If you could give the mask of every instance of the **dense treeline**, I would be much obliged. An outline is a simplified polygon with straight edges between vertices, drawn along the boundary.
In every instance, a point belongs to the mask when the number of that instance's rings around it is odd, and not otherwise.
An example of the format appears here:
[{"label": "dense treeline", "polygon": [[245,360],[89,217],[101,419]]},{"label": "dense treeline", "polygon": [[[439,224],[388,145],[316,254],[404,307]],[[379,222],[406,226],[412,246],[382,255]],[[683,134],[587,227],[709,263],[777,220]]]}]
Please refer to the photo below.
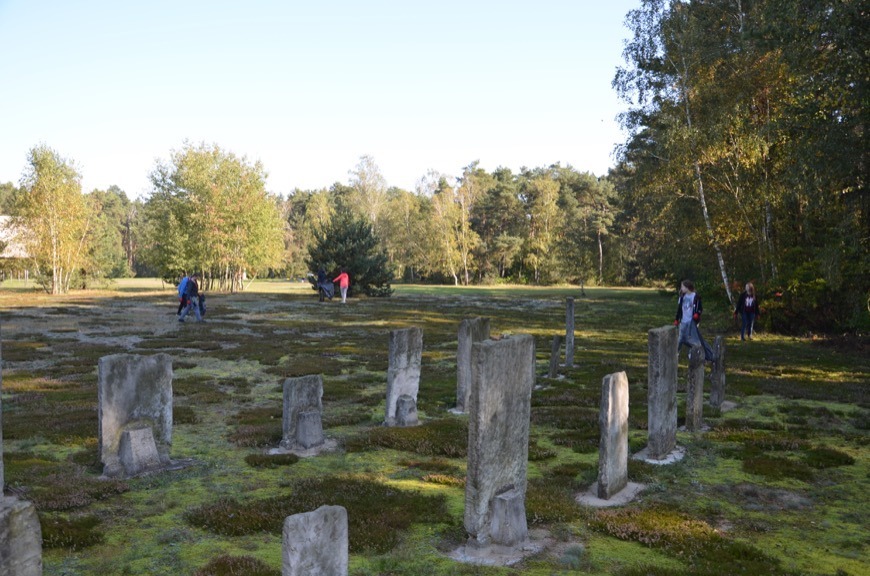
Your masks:
[{"label": "dense treeline", "polygon": [[[778,329],[869,329],[870,277],[866,130],[868,62],[864,4],[853,0],[645,0],[626,17],[632,35],[612,85],[628,104],[622,119],[628,137],[618,149],[616,168],[603,177],[558,164],[515,172],[503,167],[488,173],[474,161],[454,175],[429,172],[412,191],[389,187],[372,157],[363,156],[347,182],[316,190],[296,190],[283,197],[266,193],[265,168],[213,146],[186,144],[153,168],[151,195],[131,202],[117,187],[82,195],[74,164],[43,145],[33,149],[20,187],[0,184],[0,208],[54,234],[30,240],[33,262],[48,290],[59,291],[107,278],[136,274],[174,279],[184,270],[205,271],[211,289],[238,290],[255,275],[302,277],[321,265],[343,265],[329,243],[348,242],[348,225],[375,239],[387,260],[382,282],[394,277],[407,281],[464,284],[504,282],[638,284],[692,277],[708,297],[733,302],[743,282],[755,281]],[[67,246],[53,254],[46,246]]]}]

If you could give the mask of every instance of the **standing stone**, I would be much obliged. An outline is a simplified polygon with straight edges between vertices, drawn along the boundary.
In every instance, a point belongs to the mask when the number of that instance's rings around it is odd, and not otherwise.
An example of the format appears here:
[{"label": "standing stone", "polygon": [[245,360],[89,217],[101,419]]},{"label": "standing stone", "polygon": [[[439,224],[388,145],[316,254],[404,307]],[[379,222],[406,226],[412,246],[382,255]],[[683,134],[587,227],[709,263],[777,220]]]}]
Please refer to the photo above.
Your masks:
[{"label": "standing stone", "polygon": [[340,506],[322,506],[315,511],[288,516],[285,520],[283,528],[282,576],[348,576],[348,548],[349,544],[347,510]]},{"label": "standing stone", "polygon": [[[535,353],[534,340],[531,335],[516,335],[496,341],[490,340],[473,344],[472,352],[472,383],[469,398],[468,460],[465,499],[464,526],[470,537],[469,544],[485,545],[490,543],[512,545],[527,538],[527,528],[520,525],[518,518],[525,518],[524,502],[526,493],[531,392],[535,381]],[[497,506],[494,502],[495,498],[508,493]]]},{"label": "standing stone", "polygon": [[625,371],[605,376],[602,381],[601,400],[599,419],[600,432],[599,457],[599,472],[597,486],[598,497],[607,500],[622,490],[628,483],[628,424],[629,404],[628,381]]},{"label": "standing stone", "polygon": [[704,376],[704,350],[702,346],[692,346],[688,355],[688,360],[689,366],[687,380],[686,413],[686,429],[689,431],[700,431],[702,424],[703,396]]},{"label": "standing stone", "polygon": [[575,315],[574,298],[569,296],[566,300],[566,343],[565,364],[566,368],[572,368],[574,363],[574,351],[575,337],[574,333],[575,327]]},{"label": "standing stone", "polygon": [[[5,497],[3,493],[4,481],[2,426],[2,399],[0,399],[0,576],[42,576],[42,541],[41,528],[34,504],[21,500],[16,497]],[[2,398],[2,370],[0,370],[0,398]],[[0,364],[2,364],[2,349],[0,349]]]},{"label": "standing stone", "polygon": [[477,317],[472,319],[463,319],[460,324],[458,335],[457,362],[457,388],[456,411],[461,412],[467,412],[468,400],[471,378],[471,351],[473,343],[489,339],[490,335],[490,318]]},{"label": "standing stone", "polygon": [[100,358],[98,366],[98,388],[99,452],[106,476],[117,476],[123,474],[132,475],[136,472],[124,470],[120,460],[120,442],[124,430],[151,427],[159,458],[162,464],[169,464],[169,452],[172,441],[172,359],[166,354],[143,356],[124,354],[117,354]]},{"label": "standing stone", "polygon": [[300,446],[306,449],[323,443],[322,420],[322,406],[323,384],[321,375],[309,375],[300,377],[285,379],[283,386],[283,418],[282,425],[283,431],[281,444],[283,448],[290,449]]},{"label": "standing stone", "polygon": [[[398,397],[408,394],[414,401],[416,414],[416,404],[420,380],[422,353],[422,329],[417,326],[405,329],[390,331],[389,350],[389,364],[387,376],[387,391],[385,420],[386,426],[395,426]],[[416,421],[405,425],[416,425]]]},{"label": "standing stone", "polygon": [[648,450],[650,459],[663,460],[676,446],[677,412],[677,403],[676,392],[677,386],[678,340],[678,329],[674,326],[666,326],[661,328],[648,330],[649,361],[648,370]]},{"label": "standing stone", "polygon": [[161,465],[152,428],[149,426],[139,428],[127,429],[122,432],[119,447],[119,456],[121,464],[126,473],[131,476],[144,472],[159,469]]},{"label": "standing stone", "polygon": [[548,374],[548,378],[556,378],[558,374],[559,355],[561,347],[561,335],[554,335],[551,347],[551,355]]},{"label": "standing stone", "polygon": [[416,401],[409,395],[402,395],[397,399],[396,419],[395,425],[400,427],[411,426],[415,426],[419,423],[417,415]]},{"label": "standing stone", "polygon": [[714,354],[714,359],[712,363],[712,368],[711,379],[712,383],[709,401],[711,406],[717,409],[721,407],[725,394],[725,339],[721,336],[716,336],[713,348]]}]

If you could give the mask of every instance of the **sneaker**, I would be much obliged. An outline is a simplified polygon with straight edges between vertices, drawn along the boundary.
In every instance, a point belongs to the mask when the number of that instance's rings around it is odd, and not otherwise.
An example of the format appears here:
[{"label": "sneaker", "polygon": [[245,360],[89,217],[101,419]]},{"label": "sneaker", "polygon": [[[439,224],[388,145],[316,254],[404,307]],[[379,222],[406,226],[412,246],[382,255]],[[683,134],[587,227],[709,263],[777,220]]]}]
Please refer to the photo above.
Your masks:
[{"label": "sneaker", "polygon": [[185,322],[185,319],[181,318],[180,319],[179,317],[178,322],[183,323]]}]

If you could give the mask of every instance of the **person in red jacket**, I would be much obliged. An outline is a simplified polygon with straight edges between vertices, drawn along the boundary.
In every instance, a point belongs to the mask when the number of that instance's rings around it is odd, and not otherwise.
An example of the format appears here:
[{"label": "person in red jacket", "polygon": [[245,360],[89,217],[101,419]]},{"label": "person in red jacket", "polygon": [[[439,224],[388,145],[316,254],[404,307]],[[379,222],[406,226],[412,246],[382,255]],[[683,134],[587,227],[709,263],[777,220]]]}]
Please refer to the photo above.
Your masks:
[{"label": "person in red jacket", "polygon": [[342,303],[346,303],[346,298],[349,285],[349,276],[346,271],[345,268],[341,268],[340,274],[332,281],[335,283],[339,283],[340,291],[342,299]]}]

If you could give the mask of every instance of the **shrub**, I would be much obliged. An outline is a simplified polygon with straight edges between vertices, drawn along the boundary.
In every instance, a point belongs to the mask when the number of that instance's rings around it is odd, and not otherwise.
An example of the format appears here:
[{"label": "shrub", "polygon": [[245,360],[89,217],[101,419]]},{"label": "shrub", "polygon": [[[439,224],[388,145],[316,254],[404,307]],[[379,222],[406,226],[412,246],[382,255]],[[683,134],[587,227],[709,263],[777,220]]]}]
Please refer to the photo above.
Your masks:
[{"label": "shrub", "polygon": [[240,575],[251,576],[280,576],[281,571],[272,569],[258,559],[247,556],[236,556],[222,555],[215,558],[201,568],[194,572],[194,576],[236,576]]},{"label": "shrub", "polygon": [[854,458],[843,452],[835,449],[823,447],[819,447],[807,451],[804,457],[804,462],[811,467],[817,469],[823,469],[849,465],[853,465],[855,462]]},{"label": "shrub", "polygon": [[103,533],[97,529],[101,522],[96,516],[90,515],[72,519],[68,519],[61,517],[39,514],[43,543],[43,547],[47,549],[56,548],[63,548],[71,550],[76,550],[103,543],[104,539]]},{"label": "shrub", "polygon": [[273,454],[275,455],[255,453],[256,454],[250,454],[245,457],[245,462],[250,466],[256,468],[275,468],[281,466],[288,466],[299,462],[299,457],[293,454]]},{"label": "shrub", "polygon": [[429,421],[419,426],[407,427],[384,427],[374,428],[346,441],[345,448],[350,452],[359,452],[378,447],[413,452],[426,456],[441,456],[453,458],[463,458],[467,456],[467,445],[468,425],[466,420],[454,418]]}]

